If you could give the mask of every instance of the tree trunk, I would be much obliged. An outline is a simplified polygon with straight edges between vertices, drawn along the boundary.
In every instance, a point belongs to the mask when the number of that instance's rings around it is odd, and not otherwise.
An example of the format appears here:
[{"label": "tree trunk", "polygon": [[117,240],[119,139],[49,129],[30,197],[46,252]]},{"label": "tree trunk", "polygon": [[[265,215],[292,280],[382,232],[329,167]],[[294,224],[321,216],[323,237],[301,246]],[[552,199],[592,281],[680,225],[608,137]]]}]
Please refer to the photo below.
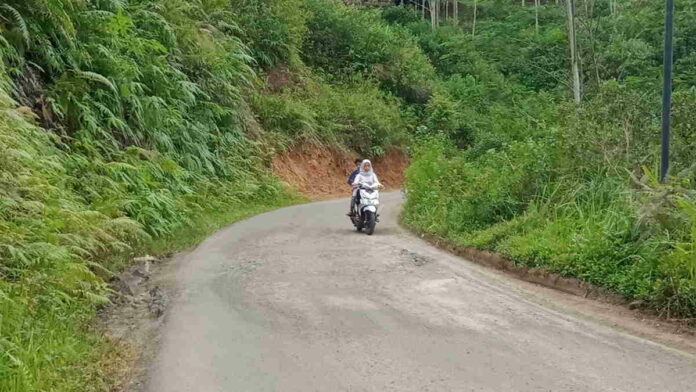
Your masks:
[{"label": "tree trunk", "polygon": [[458,25],[459,20],[458,13],[459,4],[458,0],[453,0],[453,14],[454,24],[457,25]]},{"label": "tree trunk", "polygon": [[436,29],[437,25],[437,4],[438,0],[429,0],[430,9],[431,27],[434,31]]},{"label": "tree trunk", "polygon": [[478,0],[474,0],[474,10],[473,14],[472,33],[472,37],[474,37],[476,32],[477,11],[477,4]]},{"label": "tree trunk", "polygon": [[575,17],[573,0],[566,0],[566,6],[568,23],[569,43],[570,48],[571,70],[573,82],[573,90],[575,102],[580,104],[581,98],[581,86],[579,70],[579,65],[576,42],[575,25]]},{"label": "tree trunk", "polygon": [[539,6],[540,0],[535,0],[535,26],[536,34],[540,33],[539,32]]}]

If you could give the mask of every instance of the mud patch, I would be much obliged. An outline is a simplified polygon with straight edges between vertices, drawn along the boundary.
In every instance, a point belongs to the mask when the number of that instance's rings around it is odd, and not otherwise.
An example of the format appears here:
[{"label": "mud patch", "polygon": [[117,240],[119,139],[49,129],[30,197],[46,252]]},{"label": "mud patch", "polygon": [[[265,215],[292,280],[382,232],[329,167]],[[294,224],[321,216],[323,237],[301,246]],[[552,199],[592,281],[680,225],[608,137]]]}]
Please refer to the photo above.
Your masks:
[{"label": "mud patch", "polygon": [[271,92],[278,93],[288,88],[299,87],[299,88],[304,87],[304,84],[297,74],[293,72],[286,64],[281,64],[267,70],[266,73],[265,78],[267,89]]},{"label": "mud patch", "polygon": [[106,353],[104,360],[107,364],[103,367],[116,375],[108,378],[115,382],[107,389],[112,392],[135,392],[143,390],[147,369],[152,362],[159,342],[159,331],[166,318],[166,314],[173,288],[174,277],[173,270],[176,259],[160,259],[148,256],[134,259],[136,265],[115,277],[111,282],[114,292],[111,297],[111,304],[100,311],[97,328],[99,328],[113,345],[113,352]]}]

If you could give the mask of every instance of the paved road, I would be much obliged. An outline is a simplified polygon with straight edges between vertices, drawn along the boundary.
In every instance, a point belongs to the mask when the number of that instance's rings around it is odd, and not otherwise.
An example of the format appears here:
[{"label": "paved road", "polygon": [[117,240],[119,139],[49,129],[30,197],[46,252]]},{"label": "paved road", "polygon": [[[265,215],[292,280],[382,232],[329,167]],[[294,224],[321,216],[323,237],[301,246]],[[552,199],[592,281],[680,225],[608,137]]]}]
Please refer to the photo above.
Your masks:
[{"label": "paved road", "polygon": [[396,223],[401,201],[400,193],[383,194],[383,217],[373,237],[353,232],[344,214],[348,200],[329,201],[286,208],[239,222],[217,233],[176,264],[176,293],[162,331],[161,342],[146,385],[149,392],[324,391],[630,391],[696,391],[696,361],[694,357],[539,304],[529,286],[442,252],[404,232]]}]

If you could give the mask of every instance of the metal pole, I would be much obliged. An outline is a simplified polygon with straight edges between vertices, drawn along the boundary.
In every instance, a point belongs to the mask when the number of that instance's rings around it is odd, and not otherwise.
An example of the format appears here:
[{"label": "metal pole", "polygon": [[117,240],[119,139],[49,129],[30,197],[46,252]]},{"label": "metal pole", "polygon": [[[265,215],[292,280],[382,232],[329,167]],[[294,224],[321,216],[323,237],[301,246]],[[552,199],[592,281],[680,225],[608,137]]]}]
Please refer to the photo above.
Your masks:
[{"label": "metal pole", "polygon": [[660,174],[660,183],[666,183],[669,169],[670,117],[672,94],[672,73],[673,51],[673,26],[674,0],[666,0],[665,19],[664,51],[663,92],[662,121],[661,161]]}]

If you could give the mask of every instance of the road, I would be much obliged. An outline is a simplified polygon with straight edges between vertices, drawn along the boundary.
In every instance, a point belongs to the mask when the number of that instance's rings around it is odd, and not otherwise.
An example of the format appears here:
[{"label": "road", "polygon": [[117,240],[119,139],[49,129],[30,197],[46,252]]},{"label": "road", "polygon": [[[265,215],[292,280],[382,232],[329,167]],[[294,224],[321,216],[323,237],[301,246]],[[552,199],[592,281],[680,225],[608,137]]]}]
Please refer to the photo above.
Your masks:
[{"label": "road", "polygon": [[435,248],[407,233],[396,224],[402,197],[396,192],[382,194],[383,214],[373,237],[353,232],[345,215],[347,200],[328,201],[291,207],[256,216],[223,229],[176,262],[174,295],[161,332],[160,344],[148,374],[147,392],[323,391],[622,391],[696,391],[696,358],[690,354],[628,334],[572,312],[560,311],[530,285],[473,264]]}]

